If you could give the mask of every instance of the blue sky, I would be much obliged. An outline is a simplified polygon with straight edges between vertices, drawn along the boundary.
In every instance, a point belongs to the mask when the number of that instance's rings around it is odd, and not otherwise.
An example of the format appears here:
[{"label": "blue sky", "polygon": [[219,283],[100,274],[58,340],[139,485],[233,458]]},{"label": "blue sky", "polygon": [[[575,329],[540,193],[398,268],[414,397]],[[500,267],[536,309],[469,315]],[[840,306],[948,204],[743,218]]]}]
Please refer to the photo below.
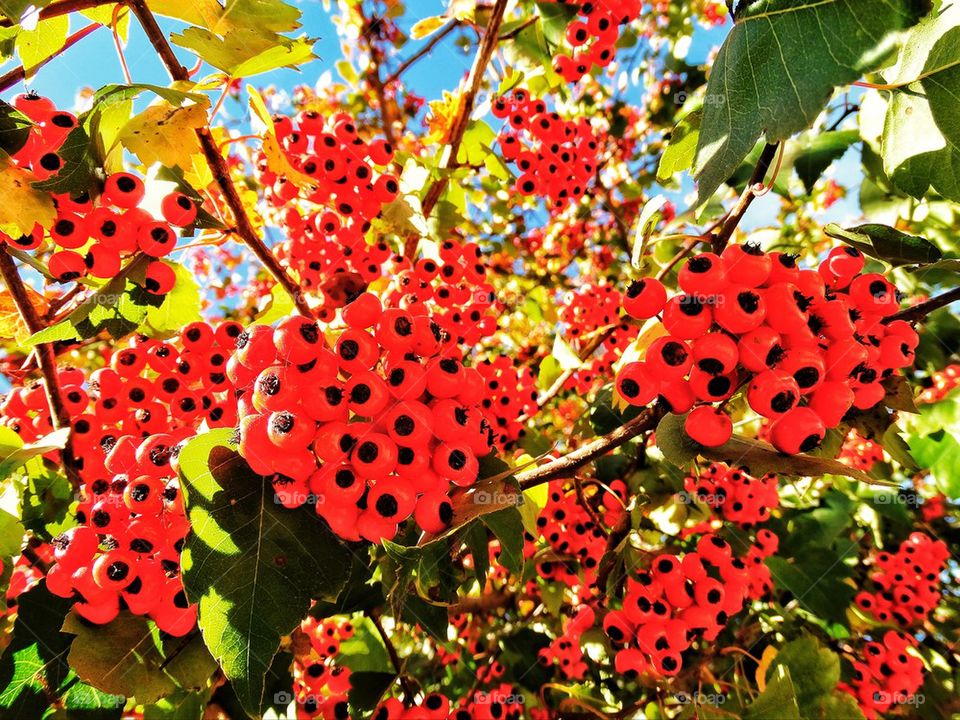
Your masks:
[{"label": "blue sky", "polygon": [[[101,28],[40,70],[28,86],[53,99],[62,107],[72,107],[77,89],[85,86],[95,88],[124,81],[111,34],[106,28]],[[314,50],[320,58],[305,66],[302,72],[283,70],[255,77],[252,82],[259,86],[273,85],[288,89],[300,83],[314,84],[322,73],[329,70],[337,77],[334,64],[341,57],[340,42],[330,16],[318,0],[296,3],[303,12],[303,33],[319,38]],[[448,37],[432,54],[415,65],[405,76],[411,89],[429,100],[441,97],[443,90],[455,88],[469,68],[472,58],[453,45],[452,37]],[[132,20],[125,55],[134,82],[168,84],[166,73],[136,22]],[[708,31],[701,28],[695,33],[688,57],[689,62],[702,62],[712,47],[720,43],[730,28],[729,24]],[[775,217],[778,205],[777,195],[771,193],[755,202],[743,225],[748,228],[767,224]],[[401,21],[401,27],[406,30],[420,18],[444,13],[446,3],[436,0],[408,3],[408,14]],[[852,197],[839,203],[824,216],[824,222],[848,220],[859,214],[856,198]],[[859,159],[856,153],[848,152],[844,160],[835,167],[835,175],[848,182],[859,176]],[[684,207],[684,197],[693,187],[692,181],[686,177],[679,193],[667,193],[680,207]],[[398,62],[413,53],[424,41],[410,41],[409,46],[400,50]],[[185,65],[191,67],[195,61],[189,53],[174,47]],[[629,101],[641,102],[641,89],[634,88],[626,94]],[[178,23],[161,20],[162,27],[169,32],[180,28]],[[73,17],[70,30],[79,29],[86,20]],[[236,105],[228,102],[224,109],[229,114],[241,112]],[[202,75],[212,70],[205,68]]]}]

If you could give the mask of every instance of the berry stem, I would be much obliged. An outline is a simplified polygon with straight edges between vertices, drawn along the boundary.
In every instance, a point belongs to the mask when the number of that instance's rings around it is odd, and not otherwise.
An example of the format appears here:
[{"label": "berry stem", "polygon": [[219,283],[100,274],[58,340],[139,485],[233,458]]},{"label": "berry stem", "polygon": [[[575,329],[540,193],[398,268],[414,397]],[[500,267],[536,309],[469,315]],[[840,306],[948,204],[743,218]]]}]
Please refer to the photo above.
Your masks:
[{"label": "berry stem", "polygon": [[[453,121],[447,142],[446,155],[442,170],[448,170],[456,165],[459,149],[470,119],[483,79],[484,74],[499,40],[499,33],[508,0],[496,0],[484,35],[479,44],[477,54],[467,79],[467,89],[461,96],[458,111]],[[445,189],[449,179],[448,174],[444,174],[433,183],[428,190],[422,204],[423,216],[428,219]],[[408,238],[404,248],[404,254],[408,259],[415,256],[419,242],[418,235]]]},{"label": "berry stem", "polygon": [[622,426],[606,434],[552,462],[530,469],[515,476],[522,491],[559,478],[571,476],[577,469],[598,458],[638,436],[654,429],[665,412],[658,406],[645,408],[639,415]]},{"label": "berry stem", "polygon": [[[298,284],[292,279],[256,233],[230,174],[229,168],[214,139],[208,125],[195,130],[206,161],[211,170],[229,208],[234,215],[237,234],[267,270],[292,298],[297,309],[302,315],[313,318],[313,314]],[[152,13],[143,0],[128,0],[129,7],[136,16],[171,77],[175,81],[190,82],[189,71],[181,65]]]},{"label": "berry stem", "polygon": [[742,194],[722,225],[712,242],[714,252],[720,254],[726,246],[743,217],[754,200],[763,189],[763,181],[775,157],[779,143],[767,143],[761,153],[756,166],[750,179]]},{"label": "berry stem", "polygon": [[947,306],[960,299],[960,287],[958,287],[931,298],[899,312],[884,319],[883,323],[887,323],[897,320],[903,320],[909,322],[916,321],[922,319],[931,313],[939,309]]},{"label": "berry stem", "polygon": [[[59,382],[55,350],[52,343],[40,343],[35,346],[35,352],[44,382],[44,389],[51,416],[51,423],[54,430],[71,427],[70,416],[63,402]],[[3,250],[0,254],[0,274],[12,298],[20,316],[32,336],[44,329],[44,325],[37,313],[13,259],[7,252]],[[63,451],[64,468],[71,483],[77,488],[80,484],[80,479],[75,466],[71,440],[69,435]]]}]

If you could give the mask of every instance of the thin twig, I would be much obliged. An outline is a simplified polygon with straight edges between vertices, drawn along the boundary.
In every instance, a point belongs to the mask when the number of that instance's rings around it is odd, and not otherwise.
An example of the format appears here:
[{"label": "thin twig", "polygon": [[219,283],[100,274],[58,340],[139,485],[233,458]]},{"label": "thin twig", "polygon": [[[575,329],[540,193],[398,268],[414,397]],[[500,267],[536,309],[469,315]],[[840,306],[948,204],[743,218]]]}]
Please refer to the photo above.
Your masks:
[{"label": "thin twig", "polygon": [[428,42],[409,58],[401,63],[394,72],[389,75],[383,82],[383,86],[388,86],[395,82],[414,64],[427,55],[446,37],[460,26],[459,20],[453,20],[431,38]]},{"label": "thin twig", "polygon": [[960,287],[948,291],[900,311],[893,315],[889,316],[883,320],[884,324],[898,320],[902,320],[911,322],[922,319],[934,311],[947,306],[960,299]]},{"label": "thin twig", "polygon": [[[460,103],[450,133],[443,170],[448,170],[456,164],[460,146],[472,114],[477,95],[482,84],[484,74],[499,40],[499,33],[508,0],[496,0],[484,35],[479,44],[477,54],[467,79],[467,87],[460,99]],[[428,218],[445,190],[449,179],[448,175],[444,174],[435,181],[428,190],[422,204],[423,216]],[[407,239],[404,249],[404,255],[409,258],[414,257],[419,243],[419,236],[413,236]]]},{"label": "thin twig", "polygon": [[779,143],[767,143],[762,151],[752,175],[746,187],[729,215],[712,241],[713,251],[718,254],[723,251],[736,228],[759,192],[762,192],[764,188],[763,181],[776,154]]},{"label": "thin twig", "polygon": [[[223,195],[224,199],[234,216],[237,234],[268,271],[290,296],[299,312],[306,317],[314,317],[298,284],[293,280],[256,233],[231,176],[226,160],[220,152],[208,125],[195,129],[206,161]],[[128,0],[128,4],[140,23],[173,80],[180,81],[189,81],[189,72],[177,59],[170,45],[144,0]]]},{"label": "thin twig", "polygon": [[[64,0],[61,2],[53,3],[39,10],[37,19],[40,21],[70,13],[95,8],[101,6],[115,3],[118,0]],[[16,23],[6,18],[0,19],[0,27],[10,27]]]},{"label": "thin twig", "polygon": [[408,679],[404,676],[402,662],[391,639],[383,627],[380,618],[379,612],[375,610],[371,610],[367,614],[373,624],[381,637],[396,672],[399,678],[403,691],[408,703],[412,703],[416,697],[416,693],[410,683]]},{"label": "thin twig", "polygon": [[639,415],[622,426],[567,454],[559,459],[517,474],[516,479],[521,489],[525,490],[558,478],[569,477],[579,468],[615,449],[632,439],[655,428],[665,411],[658,405],[643,410]]}]

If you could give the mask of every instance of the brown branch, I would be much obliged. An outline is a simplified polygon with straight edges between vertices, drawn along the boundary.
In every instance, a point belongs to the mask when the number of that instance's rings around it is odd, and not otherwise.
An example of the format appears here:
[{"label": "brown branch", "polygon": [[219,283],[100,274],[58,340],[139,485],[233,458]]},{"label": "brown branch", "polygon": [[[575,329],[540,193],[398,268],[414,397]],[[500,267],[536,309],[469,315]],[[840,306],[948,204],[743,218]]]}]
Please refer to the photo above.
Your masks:
[{"label": "brown branch", "polygon": [[[67,37],[62,47],[54,53],[40,61],[29,69],[34,71],[39,69],[64,52],[97,29],[103,26],[99,23],[93,23],[84,27]],[[25,81],[27,69],[21,65],[0,76],[0,92],[5,91],[20,82]]]},{"label": "brown branch", "polygon": [[435,34],[428,42],[409,58],[401,63],[394,72],[389,75],[383,82],[383,86],[388,86],[398,80],[411,66],[430,53],[439,43],[460,26],[460,22],[456,19],[447,24],[444,28]]},{"label": "brown branch", "polygon": [[884,319],[883,322],[888,323],[897,320],[903,320],[909,322],[913,322],[924,318],[934,311],[947,306],[960,299],[960,287],[948,291],[905,309]]},{"label": "brown branch", "polygon": [[658,405],[643,410],[639,415],[622,426],[565,455],[559,459],[517,474],[516,479],[521,489],[525,490],[556,479],[570,476],[581,467],[604,455],[643,433],[654,430],[665,411]]},{"label": "brown branch", "polygon": [[763,188],[763,182],[777,151],[779,143],[767,143],[762,151],[752,175],[747,185],[736,204],[712,241],[713,251],[718,254],[722,252],[751,204]]},{"label": "brown branch", "polygon": [[[35,346],[35,351],[44,381],[44,389],[54,430],[71,427],[71,419],[62,398],[59,381],[56,358],[53,343],[40,343]],[[7,252],[3,250],[0,254],[0,274],[28,331],[33,335],[45,328],[31,300],[13,259]],[[64,468],[71,483],[77,488],[81,484],[72,449],[72,441],[69,435],[63,451]]]},{"label": "brown branch", "polygon": [[[44,20],[70,13],[90,9],[109,4],[115,4],[118,0],[62,0],[64,1],[51,4],[41,9],[37,16],[38,20]],[[6,18],[0,19],[0,27],[12,27],[15,23]]]},{"label": "brown branch", "polygon": [[[468,76],[466,90],[461,96],[457,114],[450,131],[446,158],[442,169],[448,170],[456,164],[459,150],[473,110],[477,95],[481,87],[484,74],[499,40],[499,33],[508,0],[496,0],[484,35],[479,44],[477,54]],[[445,190],[449,177],[441,176],[429,188],[422,204],[423,216],[428,218]],[[404,255],[410,259],[415,256],[419,240],[418,235],[407,239],[404,249]]]},{"label": "brown branch", "polygon": [[379,611],[371,610],[367,614],[373,624],[378,632],[384,644],[401,684],[403,691],[408,703],[412,703],[416,697],[416,693],[410,683],[409,679],[404,676],[402,669],[402,662],[392,641],[381,624]]},{"label": "brown branch", "polygon": [[[314,317],[298,284],[288,274],[255,231],[231,176],[228,166],[208,126],[195,129],[206,161],[235,219],[237,234],[267,270],[292,298],[298,311],[306,317]],[[173,80],[189,82],[189,71],[180,64],[166,38],[144,0],[127,0],[128,5],[136,16]]]},{"label": "brown branch", "polygon": [[489,611],[504,607],[512,603],[515,598],[515,594],[511,592],[492,592],[477,596],[469,596],[462,598],[456,603],[450,606],[449,610],[449,614],[478,613],[489,612]]}]

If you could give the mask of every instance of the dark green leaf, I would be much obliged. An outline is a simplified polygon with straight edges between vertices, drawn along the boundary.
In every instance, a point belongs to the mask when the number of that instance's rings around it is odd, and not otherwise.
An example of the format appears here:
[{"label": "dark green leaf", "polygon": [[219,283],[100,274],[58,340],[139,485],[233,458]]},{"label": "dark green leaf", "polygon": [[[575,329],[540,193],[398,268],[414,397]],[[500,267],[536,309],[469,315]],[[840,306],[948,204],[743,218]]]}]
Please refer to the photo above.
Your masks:
[{"label": "dark green leaf", "polygon": [[842,562],[843,558],[830,550],[813,550],[791,560],[780,556],[770,556],[766,561],[776,586],[790,592],[800,605],[811,613],[827,620],[846,625],[846,610],[857,589],[845,582],[850,570]]},{"label": "dark green leaf", "polygon": [[199,625],[205,641],[249,713],[260,714],[264,706],[264,678],[279,647],[282,636],[292,631],[308,613],[312,597],[336,598],[346,582],[350,568],[350,553],[307,505],[291,511],[277,502],[270,481],[254,473],[228,444],[233,431],[225,428],[196,437],[184,448],[179,457],[187,512],[193,526],[182,555],[182,575],[189,600],[199,603]]},{"label": "dark green leaf", "polygon": [[888,226],[877,224],[866,224],[847,229],[843,229],[833,223],[824,227],[824,232],[831,237],[841,240],[855,247],[865,254],[885,261],[893,265],[922,264],[937,262],[941,259],[942,253],[938,247],[924,238],[907,234]]},{"label": "dark green leaf", "polygon": [[63,161],[62,167],[57,174],[45,180],[32,183],[34,188],[53,193],[67,193],[75,196],[92,190],[97,182],[96,173],[96,163],[91,151],[91,143],[86,131],[82,125],[77,125],[67,136],[57,153]]},{"label": "dark green leaf", "polygon": [[849,147],[860,140],[859,130],[845,130],[843,131],[830,131],[818,134],[808,141],[797,153],[794,158],[794,167],[808,194],[812,192],[814,185],[832,163],[842,157]]},{"label": "dark green leaf", "polygon": [[895,45],[896,32],[915,24],[930,6],[919,0],[756,0],[738,4],[735,24],[717,55],[706,89],[707,101],[698,144],[695,172],[698,182],[698,206],[705,203],[746,157],[762,134],[768,142],[782,141],[813,124],[829,100],[834,88],[851,82],[879,66]]},{"label": "dark green leaf", "polygon": [[781,666],[768,680],[764,690],[746,709],[742,716],[743,720],[800,720],[800,715],[790,674],[786,668]]},{"label": "dark green leaf", "polygon": [[578,14],[578,8],[571,4],[548,2],[536,2],[537,8],[540,16],[543,34],[549,44],[551,50],[563,42],[567,26]]},{"label": "dark green leaf", "polygon": [[664,416],[659,422],[655,432],[656,444],[668,462],[678,467],[686,467],[699,453],[702,447],[689,437],[683,428],[687,415],[676,415],[671,413]]},{"label": "dark green leaf", "polygon": [[19,151],[26,143],[33,125],[32,121],[6,102],[0,101],[0,149],[8,155],[12,155]]},{"label": "dark green leaf", "polygon": [[520,511],[514,507],[510,507],[483,516],[482,521],[494,534],[500,542],[501,550],[499,557],[500,563],[510,571],[519,575],[523,572],[523,562],[524,530]]},{"label": "dark green leaf", "polygon": [[354,708],[361,711],[369,711],[376,707],[387,690],[394,682],[397,676],[395,672],[383,672],[362,671],[350,673],[350,688],[348,692],[348,703]]}]

